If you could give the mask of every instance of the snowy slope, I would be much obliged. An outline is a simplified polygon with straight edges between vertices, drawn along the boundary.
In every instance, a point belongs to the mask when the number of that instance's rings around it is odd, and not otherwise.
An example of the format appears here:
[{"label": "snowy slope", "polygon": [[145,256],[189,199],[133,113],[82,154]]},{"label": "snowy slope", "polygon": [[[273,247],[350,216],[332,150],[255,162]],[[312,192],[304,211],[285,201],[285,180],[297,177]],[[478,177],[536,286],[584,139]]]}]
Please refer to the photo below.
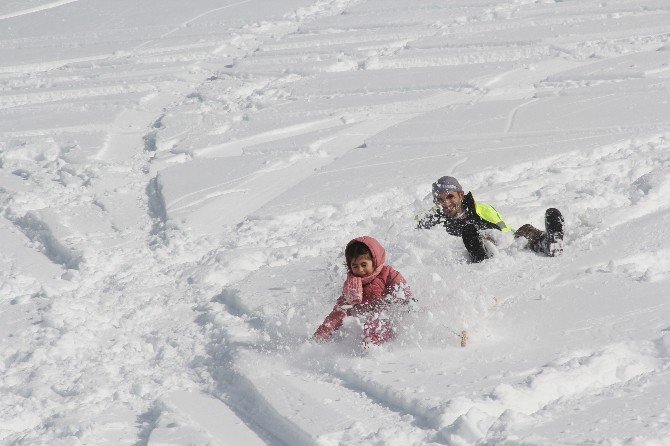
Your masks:
[{"label": "snowy slope", "polygon": [[[670,59],[670,4],[665,0],[448,0],[200,0],[196,1],[4,0],[0,5],[0,331],[0,444],[263,445],[670,444]],[[378,238],[388,251],[390,263],[407,278],[419,302],[403,317],[398,338],[386,346],[364,350],[359,344],[360,327],[347,323],[336,342],[316,345],[309,338],[336,301],[345,273],[342,250],[348,239],[365,234]],[[414,216],[431,208],[430,183],[444,174],[456,175],[478,200],[494,205],[514,228],[528,222],[541,227],[544,209],[558,206],[567,218],[566,250],[561,258],[542,258],[501,233],[496,257],[480,264],[469,263],[461,241],[439,229],[414,231]],[[457,334],[466,328],[471,336],[467,348],[460,348]]]}]

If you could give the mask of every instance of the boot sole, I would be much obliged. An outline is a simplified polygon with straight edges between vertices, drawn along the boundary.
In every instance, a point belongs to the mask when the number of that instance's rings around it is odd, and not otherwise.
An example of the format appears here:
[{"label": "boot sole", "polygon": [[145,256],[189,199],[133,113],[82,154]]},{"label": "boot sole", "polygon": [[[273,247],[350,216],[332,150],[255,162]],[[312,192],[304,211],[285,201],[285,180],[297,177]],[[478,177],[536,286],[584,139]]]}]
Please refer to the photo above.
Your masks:
[{"label": "boot sole", "polygon": [[560,255],[563,251],[564,219],[560,211],[554,208],[549,208],[545,213],[545,225],[546,231],[545,248],[545,252],[548,256],[553,257]]}]

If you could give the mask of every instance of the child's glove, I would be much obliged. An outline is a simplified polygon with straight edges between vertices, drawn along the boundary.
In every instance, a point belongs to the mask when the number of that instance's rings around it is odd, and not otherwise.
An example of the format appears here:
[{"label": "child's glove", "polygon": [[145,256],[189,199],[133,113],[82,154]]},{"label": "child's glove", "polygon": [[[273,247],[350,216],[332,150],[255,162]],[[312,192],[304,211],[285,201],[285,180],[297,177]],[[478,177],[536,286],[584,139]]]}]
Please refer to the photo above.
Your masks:
[{"label": "child's glove", "polygon": [[313,337],[316,341],[321,343],[326,342],[330,339],[332,333],[328,330],[328,328],[322,326],[314,333]]},{"label": "child's glove", "polygon": [[342,294],[346,303],[352,305],[358,304],[362,302],[363,294],[363,290],[362,281],[360,277],[356,277],[350,272],[343,286],[343,290]]}]

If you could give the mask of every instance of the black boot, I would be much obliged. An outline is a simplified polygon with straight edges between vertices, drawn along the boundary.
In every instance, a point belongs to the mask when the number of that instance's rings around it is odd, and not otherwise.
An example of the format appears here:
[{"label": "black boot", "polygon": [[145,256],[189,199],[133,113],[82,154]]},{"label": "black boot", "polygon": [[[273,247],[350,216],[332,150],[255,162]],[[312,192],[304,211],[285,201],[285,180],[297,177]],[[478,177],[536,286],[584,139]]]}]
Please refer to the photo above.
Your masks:
[{"label": "black boot", "polygon": [[545,225],[546,231],[541,243],[542,251],[548,256],[552,257],[560,255],[563,251],[564,221],[562,214],[558,209],[550,208],[545,211]]},{"label": "black boot", "polygon": [[464,227],[462,234],[462,239],[467,250],[470,254],[474,263],[478,263],[490,257],[485,248],[481,235],[474,225],[469,224]]}]

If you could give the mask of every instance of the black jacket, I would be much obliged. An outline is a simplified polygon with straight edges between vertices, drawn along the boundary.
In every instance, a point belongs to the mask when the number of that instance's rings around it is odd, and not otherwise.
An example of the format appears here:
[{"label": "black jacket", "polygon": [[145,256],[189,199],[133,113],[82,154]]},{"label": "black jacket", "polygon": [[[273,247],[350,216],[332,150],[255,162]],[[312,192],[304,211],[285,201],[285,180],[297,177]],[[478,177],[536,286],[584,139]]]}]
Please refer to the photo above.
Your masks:
[{"label": "black jacket", "polygon": [[[427,214],[417,222],[417,229],[428,229],[440,224],[444,226],[447,232],[452,235],[461,236],[464,228],[467,224],[473,224],[478,230],[491,229],[506,231],[510,230],[494,208],[488,205],[482,204],[476,204],[471,192],[467,193],[463,200],[464,217],[460,218],[448,218],[442,211],[441,206],[436,206],[433,211]],[[489,219],[485,218],[485,214]]]}]

